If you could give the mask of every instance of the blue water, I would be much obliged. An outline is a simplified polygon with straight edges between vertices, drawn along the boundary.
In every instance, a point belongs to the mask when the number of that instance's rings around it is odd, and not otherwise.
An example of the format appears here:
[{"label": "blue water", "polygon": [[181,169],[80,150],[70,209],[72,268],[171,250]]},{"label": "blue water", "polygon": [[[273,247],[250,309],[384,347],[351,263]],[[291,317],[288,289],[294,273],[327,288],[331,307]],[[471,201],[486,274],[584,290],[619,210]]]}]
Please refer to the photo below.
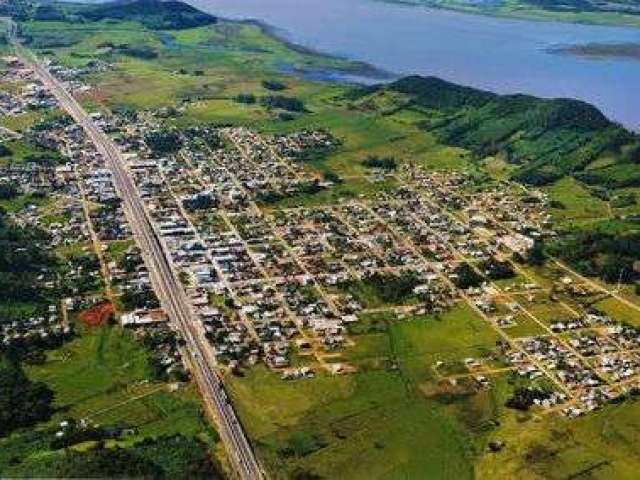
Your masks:
[{"label": "blue water", "polygon": [[510,20],[366,0],[188,0],[192,5],[227,18],[260,20],[274,27],[281,36],[292,42],[324,52],[366,62],[393,73],[433,75],[455,82],[503,93],[521,92],[546,97],[569,97],[582,99],[596,105],[611,118],[635,129],[640,129],[640,61],[620,58],[592,59],[549,53],[549,49],[562,45],[594,43],[640,43],[640,29]]}]

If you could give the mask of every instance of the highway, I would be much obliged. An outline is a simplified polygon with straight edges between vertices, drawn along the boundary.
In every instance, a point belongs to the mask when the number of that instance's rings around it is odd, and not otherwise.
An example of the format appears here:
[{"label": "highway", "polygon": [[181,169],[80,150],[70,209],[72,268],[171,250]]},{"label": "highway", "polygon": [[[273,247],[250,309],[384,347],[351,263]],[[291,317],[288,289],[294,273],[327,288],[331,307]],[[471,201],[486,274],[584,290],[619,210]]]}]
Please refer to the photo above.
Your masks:
[{"label": "highway", "polygon": [[196,328],[197,321],[188,298],[172,266],[171,259],[160,237],[157,233],[117,146],[103,131],[96,126],[86,112],[60,82],[23,47],[14,41],[17,51],[25,62],[31,66],[38,77],[56,98],[61,106],[83,128],[112,173],[115,185],[122,199],[124,211],[138,245],[141,249],[155,291],[163,307],[184,338],[194,376],[197,381],[207,409],[216,422],[219,433],[227,449],[230,462],[238,477],[243,480],[263,479],[264,475],[225,390],[223,382],[213,367],[215,363],[211,348]]}]

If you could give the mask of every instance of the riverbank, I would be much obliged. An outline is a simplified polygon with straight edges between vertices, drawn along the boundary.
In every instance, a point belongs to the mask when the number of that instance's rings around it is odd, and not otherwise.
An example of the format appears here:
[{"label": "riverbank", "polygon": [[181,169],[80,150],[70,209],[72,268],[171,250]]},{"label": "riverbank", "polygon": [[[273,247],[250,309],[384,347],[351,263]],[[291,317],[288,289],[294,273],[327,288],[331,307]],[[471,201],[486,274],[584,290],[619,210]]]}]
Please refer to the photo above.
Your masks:
[{"label": "riverbank", "polygon": [[222,20],[229,22],[253,26],[259,29],[262,34],[282,43],[285,47],[294,52],[323,59],[329,61],[337,60],[343,63],[340,68],[306,70],[293,67],[289,65],[283,65],[281,69],[282,73],[314,81],[323,81],[367,84],[390,81],[397,79],[398,75],[375,66],[366,62],[356,61],[343,56],[324,52],[313,48],[296,43],[287,39],[286,33],[267,23],[256,19],[238,20],[223,17]]},{"label": "riverbank", "polygon": [[439,9],[500,18],[529,20],[534,21],[571,23],[586,25],[607,26],[640,27],[640,13],[631,15],[620,12],[604,11],[567,11],[536,8],[534,6],[521,1],[509,2],[474,2],[464,3],[464,1],[446,0],[371,0],[416,7]]},{"label": "riverbank", "polygon": [[594,44],[576,45],[563,45],[550,49],[550,52],[557,54],[572,55],[581,57],[597,59],[618,58],[633,60],[640,60],[640,44],[629,43],[627,44],[602,44],[592,43]]},{"label": "riverbank", "polygon": [[[438,77],[456,83],[504,94],[524,93],[546,98],[575,98],[596,105],[610,118],[632,129],[640,128],[640,98],[630,98],[625,92],[632,90],[640,83],[640,64],[616,57],[608,60],[606,67],[589,57],[574,55],[555,55],[549,50],[560,45],[609,44],[640,43],[640,30],[633,28],[620,28],[506,19],[460,13],[441,9],[433,10],[383,2],[364,0],[314,2],[310,0],[245,0],[238,2],[231,0],[191,0],[191,4],[210,13],[235,20],[257,19],[267,33],[299,51],[310,51],[353,61],[360,65],[356,70],[390,72],[399,76],[415,74]],[[297,73],[285,68],[286,73]],[[615,83],[616,89],[608,88]]]}]

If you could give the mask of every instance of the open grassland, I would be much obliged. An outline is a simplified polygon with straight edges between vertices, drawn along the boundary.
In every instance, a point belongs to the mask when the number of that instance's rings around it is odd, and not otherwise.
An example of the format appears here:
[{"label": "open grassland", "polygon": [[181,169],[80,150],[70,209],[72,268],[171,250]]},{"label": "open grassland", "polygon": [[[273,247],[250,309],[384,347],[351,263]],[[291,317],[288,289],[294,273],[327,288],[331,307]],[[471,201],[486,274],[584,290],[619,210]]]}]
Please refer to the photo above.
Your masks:
[{"label": "open grassland", "polygon": [[492,433],[492,438],[506,440],[505,450],[499,454],[482,456],[477,466],[478,478],[497,478],[546,479],[588,478],[597,479],[634,479],[637,475],[637,467],[640,457],[635,447],[640,426],[640,403],[636,400],[630,400],[618,405],[611,405],[580,419],[569,420],[548,415],[537,419],[516,416],[505,418],[499,429]]},{"label": "open grassland", "polygon": [[611,213],[608,202],[594,196],[583,186],[577,181],[571,177],[566,177],[547,188],[547,192],[557,203],[557,208],[553,209],[553,214],[556,219],[561,222],[570,222],[574,221],[610,218]]},{"label": "open grassland", "polygon": [[[118,327],[107,327],[91,329],[82,327],[81,336],[59,349],[48,353],[46,362],[41,365],[33,365],[25,368],[31,380],[45,381],[54,392],[56,412],[51,420],[32,431],[17,432],[0,441],[0,471],[3,475],[20,476],[47,475],[49,462],[59,462],[65,450],[51,450],[49,446],[59,421],[69,418],[87,418],[93,423],[103,426],[127,426],[135,432],[118,440],[107,440],[110,445],[130,446],[144,438],[155,438],[180,433],[188,437],[195,437],[207,443],[213,452],[217,447],[217,437],[203,416],[197,392],[191,387],[184,387],[172,392],[165,383],[152,382],[148,365],[148,354],[134,339],[131,333]],[[88,448],[92,442],[75,445],[73,449],[82,450]],[[169,456],[173,453],[167,450],[161,454]]]},{"label": "open grassland", "polygon": [[439,318],[429,317],[398,320],[391,315],[379,315],[370,319],[365,318],[354,336],[356,345],[344,354],[359,370],[357,374],[333,377],[322,374],[313,379],[294,382],[282,382],[277,375],[262,368],[254,369],[245,377],[230,379],[232,394],[250,434],[255,440],[259,453],[276,478],[285,478],[293,472],[313,471],[325,478],[413,478],[425,476],[429,478],[473,478],[473,461],[484,436],[475,422],[485,421],[501,409],[500,392],[483,392],[477,397],[462,397],[450,403],[425,395],[421,387],[435,378],[431,368],[436,359],[451,360],[479,354],[494,346],[495,335],[469,308],[459,307]]},{"label": "open grassland", "polygon": [[167,434],[180,432],[188,434],[198,433],[202,427],[199,411],[200,407],[194,392],[189,390],[170,394],[166,384],[151,382],[148,366],[148,354],[133,338],[131,333],[115,326],[95,329],[84,329],[80,338],[49,354],[47,361],[44,365],[31,367],[27,370],[31,379],[45,381],[56,392],[56,403],[60,411],[59,418],[73,417],[78,418],[88,417],[103,425],[122,422],[138,427],[141,436]]}]

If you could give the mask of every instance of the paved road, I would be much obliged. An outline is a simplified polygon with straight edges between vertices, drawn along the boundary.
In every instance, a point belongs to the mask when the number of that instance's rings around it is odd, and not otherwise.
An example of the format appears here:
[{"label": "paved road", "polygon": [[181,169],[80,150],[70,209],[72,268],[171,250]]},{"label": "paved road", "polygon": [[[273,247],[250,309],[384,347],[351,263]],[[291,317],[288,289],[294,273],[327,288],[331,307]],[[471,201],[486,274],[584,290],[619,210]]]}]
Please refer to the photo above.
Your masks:
[{"label": "paved road", "polygon": [[[62,107],[82,126],[88,136],[105,159],[113,175],[115,184],[122,198],[124,210],[138,244],[141,249],[151,276],[152,283],[163,307],[183,335],[195,375],[208,410],[215,417],[221,437],[226,445],[231,463],[241,480],[260,479],[264,477],[254,453],[227,395],[220,377],[212,367],[214,363],[211,350],[197,330],[195,324],[196,320],[184,289],[174,273],[169,256],[147,213],[134,183],[127,170],[120,152],[114,142],[96,126],[84,110],[59,81],[43,66],[31,58],[27,51],[22,56],[24,61],[30,64],[39,78],[57,99]],[[18,52],[23,52],[23,47],[16,45]]]}]

